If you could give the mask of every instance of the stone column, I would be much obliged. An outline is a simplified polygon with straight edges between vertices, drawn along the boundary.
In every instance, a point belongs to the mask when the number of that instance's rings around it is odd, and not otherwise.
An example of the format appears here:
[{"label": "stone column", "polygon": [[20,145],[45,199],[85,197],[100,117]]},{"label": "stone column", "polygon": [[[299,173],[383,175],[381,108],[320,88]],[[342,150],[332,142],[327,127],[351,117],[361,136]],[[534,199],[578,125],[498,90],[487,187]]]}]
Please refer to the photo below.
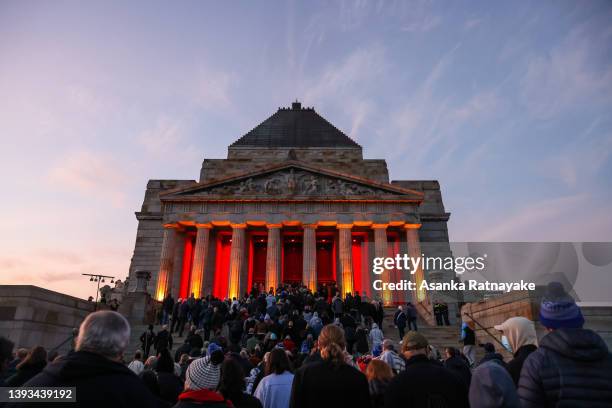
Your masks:
[{"label": "stone column", "polygon": [[160,268],[157,280],[157,285],[155,293],[155,299],[162,301],[169,291],[172,280],[176,242],[176,226],[168,223],[164,228],[162,246],[160,258]]},{"label": "stone column", "polygon": [[[419,224],[407,224],[403,227],[406,229],[406,239],[408,250],[408,255],[412,258],[417,258],[422,256],[420,242],[418,232]],[[426,293],[425,290],[420,290],[419,287],[424,278],[424,274],[422,266],[419,266],[415,272],[411,271],[410,280],[416,284],[416,290],[412,292],[412,301],[414,304],[425,301],[426,297]]]},{"label": "stone column", "polygon": [[341,281],[342,296],[344,297],[347,293],[353,293],[353,281],[352,258],[352,237],[351,232],[352,224],[338,224],[337,227],[339,231],[339,253]]},{"label": "stone column", "polygon": [[[375,257],[380,258],[384,258],[388,257],[388,243],[386,231],[387,225],[385,224],[375,224],[371,227],[375,230],[374,231]],[[389,305],[391,302],[391,292],[388,290],[384,290],[382,294],[383,302],[385,305]],[[375,279],[380,279],[384,282],[389,282],[389,272],[385,267],[385,271],[380,275],[373,278]]]},{"label": "stone column", "polygon": [[307,287],[314,293],[317,287],[317,272],[316,267],[317,263],[316,258],[316,225],[304,225],[303,250],[303,284]]},{"label": "stone column", "polygon": [[240,279],[245,257],[245,236],[246,224],[232,224],[232,239],[230,251],[229,281],[228,288],[228,296],[231,300],[233,297],[240,298]]},{"label": "stone column", "polygon": [[280,283],[281,267],[281,244],[280,233],[282,225],[280,224],[268,224],[267,254],[266,263],[266,275],[265,290],[267,291],[271,288],[276,289]]},{"label": "stone column", "polygon": [[208,252],[210,237],[210,231],[212,227],[210,224],[196,224],[197,231],[192,268],[190,287],[190,291],[197,299],[203,295],[202,290],[204,283],[204,272],[206,268],[206,264],[208,259]]}]

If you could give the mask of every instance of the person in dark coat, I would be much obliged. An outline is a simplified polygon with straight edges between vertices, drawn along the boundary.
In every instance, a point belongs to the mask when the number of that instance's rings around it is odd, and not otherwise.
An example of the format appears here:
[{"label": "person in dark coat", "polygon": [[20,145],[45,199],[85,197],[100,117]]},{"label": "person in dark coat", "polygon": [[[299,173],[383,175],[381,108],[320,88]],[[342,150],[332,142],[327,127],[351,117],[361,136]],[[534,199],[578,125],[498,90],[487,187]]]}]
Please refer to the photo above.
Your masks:
[{"label": "person in dark coat", "polygon": [[[489,342],[480,345],[484,350],[485,354],[482,359],[478,362],[478,366],[492,360],[496,360],[502,367],[507,368],[507,364],[505,362],[503,357],[500,353],[496,352],[495,348],[493,344]],[[466,360],[467,363],[467,357]]]},{"label": "person in dark coat", "polygon": [[494,327],[502,333],[502,343],[509,353],[513,353],[514,357],[506,366],[517,388],[522,367],[526,358],[537,349],[537,339],[534,322],[524,317],[513,317],[508,319],[503,323]]},{"label": "person in dark coat", "polygon": [[407,317],[408,329],[411,330],[417,331],[418,330],[417,323],[417,312],[415,306],[410,302],[408,302],[405,309],[405,313]]},{"label": "person in dark coat", "polygon": [[197,330],[196,331],[197,326],[193,325],[188,335],[187,336],[187,340],[191,346],[192,349],[202,349],[204,346],[204,342],[201,336]]},{"label": "person in dark coat", "polygon": [[167,349],[171,350],[173,345],[173,341],[172,336],[168,330],[167,325],[163,325],[161,330],[156,336],[154,345],[157,355],[162,349]]},{"label": "person in dark coat", "polygon": [[14,343],[4,337],[0,336],[0,386],[4,386],[4,381],[6,377],[9,365],[13,356],[13,351]]},{"label": "person in dark coat", "polygon": [[170,328],[170,332],[173,333],[177,330],[179,321],[179,317],[181,305],[183,301],[180,297],[175,304],[174,303],[172,311],[172,315]]},{"label": "person in dark coat", "polygon": [[180,346],[179,346],[175,352],[174,357],[174,361],[178,363],[182,355],[185,354],[189,355],[190,354],[192,349],[191,345],[188,340],[188,338],[186,338],[184,343]]},{"label": "person in dark coat", "polygon": [[368,337],[368,333],[366,329],[363,325],[359,325],[356,332],[356,341],[355,346],[356,352],[362,355],[367,354],[369,351]]},{"label": "person in dark coat", "polygon": [[221,366],[221,378],[218,390],[224,397],[227,400],[231,401],[236,408],[263,408],[260,400],[244,392],[246,386],[245,379],[245,374],[241,365],[234,359],[229,358],[225,360]]},{"label": "person in dark coat", "polygon": [[549,332],[541,339],[539,348],[528,356],[523,365],[519,382],[518,394],[523,407],[568,406],[612,407],[612,356],[602,338],[594,331],[583,328],[584,318],[579,307],[558,282],[550,282],[540,307],[540,322]]},{"label": "person in dark coat", "polygon": [[16,373],[5,380],[5,386],[10,387],[19,387],[43,370],[47,363],[47,352],[43,347],[38,346],[31,349],[26,356],[16,367]]},{"label": "person in dark coat", "polygon": [[428,340],[419,332],[409,331],[402,341],[402,352],[406,359],[406,368],[391,381],[385,394],[385,407],[399,407],[406,408],[417,407],[460,408],[469,406],[468,399],[468,390],[463,382],[454,374],[436,361],[428,358],[427,354]]},{"label": "person in dark coat", "polygon": [[141,348],[144,353],[144,359],[148,358],[152,346],[155,342],[156,336],[153,330],[153,325],[149,325],[147,330],[140,335]]},{"label": "person in dark coat", "polygon": [[346,361],[353,362],[345,351],[346,344],[343,330],[336,325],[327,325],[322,330],[318,338],[318,344],[320,349],[322,361],[305,364],[294,373],[290,403],[290,408],[322,408],[326,407],[335,408],[339,407],[364,408],[371,406],[367,379],[360,371]]},{"label": "person in dark coat", "polygon": [[[77,387],[76,402],[54,403],[55,408],[64,406],[76,408],[101,407],[163,407],[167,405],[152,394],[140,378],[136,375],[121,362],[125,347],[129,344],[130,328],[126,319],[117,312],[107,311],[98,311],[88,315],[80,326],[75,351],[47,365],[42,371],[23,385],[29,387]],[[30,405],[22,402],[7,404],[11,408],[23,408]]]},{"label": "person in dark coat", "polygon": [[384,396],[388,386],[394,375],[392,369],[388,364],[381,360],[373,359],[368,364],[365,373],[368,380],[370,397],[371,397],[371,404],[373,408],[380,408],[384,407]]},{"label": "person in dark coat", "polygon": [[443,366],[453,372],[466,386],[469,390],[471,379],[471,373],[467,359],[460,355],[459,351],[453,347],[447,347],[445,350],[445,356],[446,358],[443,364]]},{"label": "person in dark coat", "polygon": [[163,348],[158,356],[157,363],[155,369],[157,376],[159,387],[159,393],[160,397],[171,404],[175,404],[183,388],[183,383],[179,377],[174,374],[174,362],[168,350]]},{"label": "person in dark coat", "polygon": [[178,324],[177,329],[179,337],[183,337],[184,328],[188,321],[189,315],[190,315],[191,305],[188,301],[183,301],[179,307]]},{"label": "person in dark coat", "polygon": [[398,330],[400,339],[403,339],[404,336],[408,318],[404,311],[402,306],[398,306],[398,310],[396,312],[394,316],[394,323],[396,326]]},{"label": "person in dark coat", "polygon": [[501,365],[499,359],[492,359],[482,364],[481,364],[473,371],[469,395],[470,408],[520,408],[520,402],[513,382],[506,368]]},{"label": "person in dark coat", "polygon": [[174,304],[174,300],[170,293],[164,299],[162,305],[162,317],[160,323],[163,324],[168,324],[169,318],[173,311]]}]

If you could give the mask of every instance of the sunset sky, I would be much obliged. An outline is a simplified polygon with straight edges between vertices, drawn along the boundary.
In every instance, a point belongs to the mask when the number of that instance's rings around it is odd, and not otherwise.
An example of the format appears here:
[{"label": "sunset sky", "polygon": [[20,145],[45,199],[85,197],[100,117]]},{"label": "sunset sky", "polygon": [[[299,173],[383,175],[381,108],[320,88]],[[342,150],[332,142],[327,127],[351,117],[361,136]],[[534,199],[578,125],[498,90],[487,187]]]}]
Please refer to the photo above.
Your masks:
[{"label": "sunset sky", "polygon": [[94,295],[94,286],[79,273],[101,273],[125,278],[137,235],[135,213],[141,206],[147,179],[197,179],[203,158],[225,158],[227,145],[296,98],[317,111],[363,146],[365,158],[386,158],[392,179],[439,179],[447,210],[452,213],[449,228],[451,241],[612,241],[612,1],[473,2],[341,1],[264,2],[46,1],[0,1],[0,128],[2,185],[0,251],[0,284],[32,284],[82,297]]}]

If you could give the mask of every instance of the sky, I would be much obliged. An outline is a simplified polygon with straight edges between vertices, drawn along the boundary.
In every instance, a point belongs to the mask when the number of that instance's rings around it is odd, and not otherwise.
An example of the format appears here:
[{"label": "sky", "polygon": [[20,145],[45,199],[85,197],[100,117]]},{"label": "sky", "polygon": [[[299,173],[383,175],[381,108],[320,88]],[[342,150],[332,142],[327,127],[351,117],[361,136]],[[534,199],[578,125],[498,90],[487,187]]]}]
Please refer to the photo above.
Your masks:
[{"label": "sky", "polygon": [[84,298],[96,291],[80,273],[98,273],[126,277],[138,227],[134,214],[141,206],[147,179],[197,179],[203,158],[225,158],[228,145],[282,107],[299,98],[362,145],[365,158],[386,158],[392,179],[439,179],[447,211],[451,212],[449,232],[452,241],[612,241],[612,3],[608,1],[479,2],[385,1],[249,1],[215,2],[27,1],[0,0],[0,168],[3,194],[0,203],[0,284],[35,284]]}]

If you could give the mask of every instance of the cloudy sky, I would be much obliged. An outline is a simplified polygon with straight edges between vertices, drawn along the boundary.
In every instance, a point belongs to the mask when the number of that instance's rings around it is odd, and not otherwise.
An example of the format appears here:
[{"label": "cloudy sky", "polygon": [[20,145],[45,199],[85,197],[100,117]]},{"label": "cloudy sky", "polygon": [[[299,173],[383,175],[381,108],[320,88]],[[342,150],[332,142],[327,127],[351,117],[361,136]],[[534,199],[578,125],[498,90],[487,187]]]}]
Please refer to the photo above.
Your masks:
[{"label": "cloudy sky", "polygon": [[297,97],[362,144],[367,158],[387,158],[392,179],[439,179],[447,208],[452,214],[449,229],[453,241],[612,241],[612,5],[609,1],[475,2],[312,1],[294,2],[117,2],[0,1],[0,128],[2,185],[0,251],[0,283],[31,283],[85,297],[94,292],[89,282],[78,276],[82,272],[126,276],[137,230],[134,212],[140,208],[148,178],[196,179],[203,158],[224,158],[227,145]]}]

